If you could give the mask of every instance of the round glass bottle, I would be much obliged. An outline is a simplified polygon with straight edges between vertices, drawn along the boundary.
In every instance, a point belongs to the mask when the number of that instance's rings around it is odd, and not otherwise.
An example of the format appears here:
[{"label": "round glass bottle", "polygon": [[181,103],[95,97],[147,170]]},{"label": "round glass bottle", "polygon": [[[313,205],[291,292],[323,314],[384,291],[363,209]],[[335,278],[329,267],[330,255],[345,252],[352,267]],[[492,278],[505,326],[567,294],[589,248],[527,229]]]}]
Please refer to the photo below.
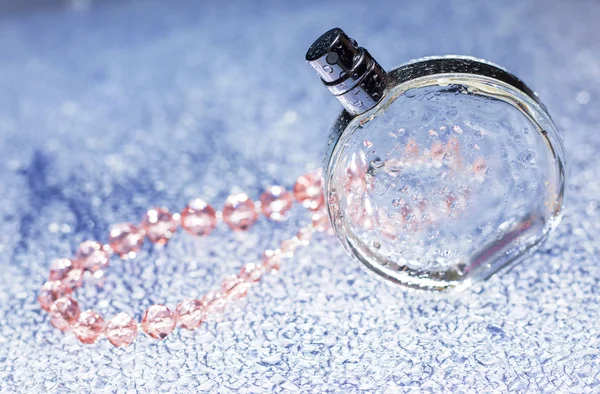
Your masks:
[{"label": "round glass bottle", "polygon": [[[316,41],[306,58],[320,74],[324,82],[345,107],[333,126],[324,165],[324,187],[329,215],[335,232],[351,255],[378,276],[408,287],[429,290],[461,290],[511,264],[540,245],[560,220],[565,178],[565,157],[561,139],[548,113],[535,94],[520,80],[496,65],[474,58],[454,56],[425,58],[405,64],[386,73],[365,51],[338,29],[333,29]],[[352,62],[343,63],[345,52],[352,53]]]}]

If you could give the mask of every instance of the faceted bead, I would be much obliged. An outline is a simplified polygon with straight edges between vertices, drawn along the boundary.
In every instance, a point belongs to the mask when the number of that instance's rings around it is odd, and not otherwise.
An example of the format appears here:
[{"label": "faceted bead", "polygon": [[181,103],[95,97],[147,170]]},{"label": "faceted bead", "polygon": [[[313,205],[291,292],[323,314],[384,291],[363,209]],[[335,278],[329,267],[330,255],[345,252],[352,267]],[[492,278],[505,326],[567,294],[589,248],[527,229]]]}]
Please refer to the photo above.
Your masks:
[{"label": "faceted bead", "polygon": [[92,273],[101,270],[105,270],[109,265],[110,254],[101,244],[95,241],[89,241],[89,240],[81,243],[76,253],[75,261],[76,259],[83,269]]},{"label": "faceted bead", "polygon": [[114,252],[124,259],[129,258],[134,258],[141,248],[144,240],[144,232],[140,229],[132,224],[128,223],[121,223],[112,226],[109,235],[109,243]]},{"label": "faceted bead", "polygon": [[49,276],[50,280],[62,280],[70,270],[74,268],[74,265],[72,261],[68,259],[63,258],[61,259],[56,259],[52,260],[50,267],[50,272]]},{"label": "faceted bead", "polygon": [[445,151],[444,147],[442,143],[436,142],[431,145],[430,152],[431,158],[436,162],[441,162],[445,153]]},{"label": "faceted bead", "polygon": [[376,219],[378,228],[382,236],[392,241],[396,239],[398,232],[398,223],[404,223],[402,216],[398,213],[392,213],[391,215],[382,210],[379,210]]},{"label": "faceted bead", "polygon": [[239,277],[235,275],[229,275],[223,280],[221,288],[224,295],[230,299],[240,299],[245,297],[250,287],[250,284]]},{"label": "faceted bead", "polygon": [[71,288],[76,288],[81,286],[83,281],[83,270],[80,268],[73,268],[73,269],[69,271],[62,281],[64,284]]},{"label": "faceted bead", "polygon": [[291,257],[294,253],[297,248],[301,243],[301,242],[297,237],[293,237],[293,238],[282,241],[280,245],[280,248],[283,254],[287,257]]},{"label": "faceted bead", "polygon": [[451,167],[456,169],[460,169],[464,166],[463,159],[461,153],[461,149],[459,140],[455,137],[450,137],[446,145],[446,150],[448,158]]},{"label": "faceted bead", "polygon": [[164,305],[156,304],[149,307],[146,311],[142,319],[142,328],[147,334],[153,338],[162,340],[172,332],[176,324],[176,315],[168,308]]},{"label": "faceted bead", "polygon": [[238,276],[245,281],[249,283],[254,283],[259,281],[262,275],[263,271],[262,267],[256,264],[252,263],[248,263],[242,267]]},{"label": "faceted bead", "polygon": [[176,309],[177,318],[179,323],[181,327],[189,330],[193,330],[197,328],[203,322],[205,317],[204,304],[200,301],[196,299],[185,299],[179,303]]},{"label": "faceted bead", "polygon": [[227,298],[222,294],[217,292],[211,291],[205,295],[202,299],[205,309],[205,316],[206,320],[220,320],[227,306]]},{"label": "faceted bead", "polygon": [[[358,195],[349,194],[346,198],[346,211],[345,215],[352,220],[355,225],[362,227],[366,225],[370,227],[371,224],[370,219],[371,217],[369,213],[372,213],[370,200],[367,194],[362,193]],[[312,216],[313,226],[318,231],[323,231],[319,228],[319,221],[325,219],[323,215],[324,210],[316,212]]]},{"label": "faceted bead", "polygon": [[308,244],[312,237],[313,233],[313,232],[312,228],[308,227],[304,227],[299,229],[297,234],[296,236],[303,246],[308,245]]},{"label": "faceted bead", "polygon": [[324,204],[324,198],[321,185],[321,171],[316,172],[310,172],[298,178],[294,186],[293,192],[296,199],[299,202],[306,208],[312,210],[317,210]]},{"label": "faceted bead", "polygon": [[49,279],[52,281],[58,280],[63,282],[67,286],[71,288],[75,288],[81,286],[83,278],[83,270],[79,267],[77,263],[68,259],[54,259],[51,264]]},{"label": "faceted bead", "polygon": [[108,323],[106,327],[105,334],[107,338],[114,346],[121,347],[126,347],[135,341],[138,333],[138,328],[135,320],[125,313],[119,313],[112,318]]},{"label": "faceted bead", "polygon": [[150,242],[161,245],[165,245],[177,230],[179,221],[179,214],[174,215],[166,208],[153,208],[146,212],[142,219],[141,227],[144,231]]},{"label": "faceted bead", "polygon": [[38,301],[42,309],[46,311],[50,311],[52,304],[58,299],[67,295],[71,294],[72,290],[70,288],[60,281],[47,281],[42,287],[39,292],[38,297]]},{"label": "faceted bead", "polygon": [[321,232],[328,231],[330,228],[330,222],[328,214],[324,211],[316,211],[311,217],[313,226],[316,231]]},{"label": "faceted bead", "polygon": [[413,138],[409,138],[406,144],[405,149],[405,156],[415,158],[419,156],[419,146],[417,141]]},{"label": "faceted bead", "polygon": [[254,203],[250,200],[246,194],[240,193],[241,194],[232,195],[227,198],[222,214],[224,222],[234,231],[244,231],[249,229],[256,221],[258,217]]},{"label": "faceted bead", "polygon": [[268,218],[275,221],[280,221],[284,219],[286,214],[291,208],[293,204],[293,200],[292,195],[280,186],[269,186],[266,191],[262,193],[260,197],[262,213]]},{"label": "faceted bead", "polygon": [[51,324],[63,332],[69,330],[70,326],[77,320],[80,314],[80,310],[77,302],[69,297],[61,297],[54,302],[50,308],[51,320]]},{"label": "faceted bead", "polygon": [[101,315],[100,315],[94,311],[89,310],[80,314],[76,322],[73,324],[72,331],[79,341],[86,344],[93,344],[103,332],[105,328],[105,322]]},{"label": "faceted bead", "polygon": [[472,165],[472,169],[475,174],[478,175],[484,175],[487,170],[487,164],[484,158],[479,157],[474,160],[474,161]]},{"label": "faceted bead", "polygon": [[344,188],[347,193],[360,193],[365,191],[366,187],[365,178],[367,173],[368,167],[366,161],[366,157],[363,155],[358,155],[354,153],[351,158],[348,164],[346,171],[344,182]]},{"label": "faceted bead", "polygon": [[262,266],[265,272],[275,272],[279,270],[281,265],[282,260],[281,251],[279,250],[265,250],[263,257]]},{"label": "faceted bead", "polygon": [[181,217],[181,225],[190,234],[198,236],[204,236],[209,234],[213,231],[217,224],[216,212],[213,207],[206,203],[203,199],[197,198],[198,199],[191,200],[182,212]]}]

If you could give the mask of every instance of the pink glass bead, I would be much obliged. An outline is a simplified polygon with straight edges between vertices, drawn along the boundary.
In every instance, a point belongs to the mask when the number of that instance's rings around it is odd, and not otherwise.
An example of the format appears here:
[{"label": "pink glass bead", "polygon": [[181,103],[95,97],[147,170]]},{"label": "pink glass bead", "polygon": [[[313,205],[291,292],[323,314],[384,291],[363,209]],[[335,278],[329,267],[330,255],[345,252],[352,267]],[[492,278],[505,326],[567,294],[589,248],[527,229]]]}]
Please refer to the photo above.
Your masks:
[{"label": "pink glass bead", "polygon": [[157,304],[149,307],[146,311],[142,319],[142,328],[147,334],[153,338],[162,340],[172,332],[176,324],[176,315],[168,308],[165,305]]},{"label": "pink glass bead", "polygon": [[452,167],[456,169],[459,169],[463,167],[463,161],[461,153],[461,149],[459,140],[455,137],[450,137],[446,145],[446,150],[449,162]]},{"label": "pink glass bead", "polygon": [[72,331],[79,341],[86,344],[91,344],[95,343],[97,339],[103,332],[105,328],[105,322],[101,315],[100,315],[94,311],[89,310],[80,314],[76,322],[73,324]]},{"label": "pink glass bead", "polygon": [[411,157],[415,158],[419,156],[419,146],[417,141],[413,138],[409,138],[406,144],[405,149],[405,156],[407,157]]},{"label": "pink glass bead", "polygon": [[60,281],[48,281],[43,285],[38,294],[38,301],[42,309],[46,311],[50,311],[51,306],[56,300],[69,294],[73,291],[70,288]]},{"label": "pink glass bead", "polygon": [[353,154],[351,159],[346,170],[345,178],[344,183],[344,188],[347,193],[360,193],[365,191],[366,187],[365,179],[366,177],[368,166],[366,160],[364,156],[360,155]]},{"label": "pink glass bead", "polygon": [[135,320],[125,313],[119,313],[110,320],[106,326],[105,334],[108,340],[116,347],[125,347],[134,342],[138,334],[138,328]]},{"label": "pink glass bead", "polygon": [[81,286],[83,278],[83,270],[79,267],[77,263],[68,259],[54,259],[51,264],[49,279],[52,281],[57,280],[61,281],[67,286],[71,288],[75,288]]},{"label": "pink glass bead", "polygon": [[301,245],[307,245],[311,239],[313,234],[313,230],[308,227],[304,227],[299,229],[297,234],[296,236],[301,243]]},{"label": "pink glass bead", "polygon": [[217,292],[211,291],[205,295],[202,299],[205,309],[205,314],[206,320],[220,320],[227,306],[227,298],[222,294]]},{"label": "pink glass bead", "polygon": [[144,231],[129,223],[121,223],[112,226],[109,235],[109,243],[114,252],[124,259],[127,258],[134,258],[143,244],[144,238]]},{"label": "pink glass bead", "polygon": [[254,283],[259,281],[262,275],[263,271],[262,266],[252,263],[248,263],[242,267],[238,276],[245,281],[249,283]]},{"label": "pink glass bead", "polygon": [[246,194],[240,193],[241,194],[232,195],[227,198],[222,214],[224,222],[234,231],[244,231],[249,229],[256,221],[258,217],[254,203],[250,200]]},{"label": "pink glass bead", "polygon": [[181,327],[189,330],[193,330],[199,327],[199,326],[203,321],[205,316],[204,305],[202,302],[196,299],[185,299],[178,304],[176,310],[177,318],[179,323]]},{"label": "pink glass bead", "polygon": [[487,170],[487,164],[484,158],[479,157],[474,160],[472,167],[473,172],[477,175],[484,175]]},{"label": "pink glass bead", "polygon": [[268,218],[275,221],[280,221],[284,219],[286,214],[291,208],[293,204],[293,200],[292,195],[280,186],[271,186],[260,195],[261,209],[262,213]]},{"label": "pink glass bead", "polygon": [[311,217],[312,220],[312,224],[316,231],[321,232],[327,231],[331,228],[328,214],[324,211],[319,211],[314,213],[313,213]]},{"label": "pink glass bead", "polygon": [[51,324],[63,332],[69,330],[71,326],[78,318],[80,314],[80,310],[77,302],[69,297],[61,297],[54,302],[50,308],[51,320]]},{"label": "pink glass bead", "polygon": [[296,199],[299,202],[306,208],[312,210],[317,210],[324,204],[324,198],[321,185],[321,171],[307,173],[299,177],[294,186],[293,192]]},{"label": "pink glass bead", "polygon": [[179,214],[174,215],[166,208],[153,208],[146,212],[142,219],[141,227],[144,231],[150,242],[161,245],[165,245],[177,230],[179,219]]},{"label": "pink glass bead", "polygon": [[110,254],[101,244],[95,241],[88,241],[81,243],[76,253],[75,261],[78,261],[82,268],[87,271],[94,273],[97,271],[105,270],[109,265]]},{"label": "pink glass bead", "polygon": [[301,242],[297,237],[293,237],[293,238],[282,241],[280,245],[280,251],[287,256],[291,257],[297,248],[301,243]]},{"label": "pink glass bead", "polygon": [[444,147],[442,143],[436,142],[431,145],[430,151],[430,155],[433,161],[437,162],[441,162],[445,153],[445,151]]},{"label": "pink glass bead", "polygon": [[263,257],[262,266],[265,272],[275,272],[279,270],[282,262],[281,250],[265,250]]},{"label": "pink glass bead", "polygon": [[245,297],[250,287],[250,283],[245,281],[236,275],[229,275],[223,280],[221,288],[224,295],[230,299],[240,299]]},{"label": "pink glass bead", "polygon": [[80,268],[73,268],[73,269],[69,271],[62,281],[66,285],[71,288],[76,288],[81,286],[83,281],[83,270]]},{"label": "pink glass bead", "polygon": [[181,214],[181,226],[190,234],[198,236],[204,236],[209,234],[213,231],[217,224],[216,212],[213,207],[206,203],[204,200],[197,198],[198,199],[191,200]]},{"label": "pink glass bead", "polygon": [[74,268],[74,264],[71,260],[62,258],[63,259],[56,259],[52,260],[50,267],[50,272],[49,276],[50,280],[62,280],[70,270]]}]

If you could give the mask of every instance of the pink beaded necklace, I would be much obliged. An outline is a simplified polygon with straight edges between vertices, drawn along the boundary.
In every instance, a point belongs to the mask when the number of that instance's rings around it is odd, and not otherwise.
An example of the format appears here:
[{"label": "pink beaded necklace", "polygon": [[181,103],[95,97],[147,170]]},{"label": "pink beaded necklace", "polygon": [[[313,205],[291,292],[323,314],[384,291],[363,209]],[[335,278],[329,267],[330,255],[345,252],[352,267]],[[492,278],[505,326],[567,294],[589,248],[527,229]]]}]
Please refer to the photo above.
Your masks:
[{"label": "pink beaded necklace", "polygon": [[[139,226],[129,223],[122,223],[111,226],[108,244],[104,245],[96,241],[85,241],[79,247],[73,259],[57,259],[52,262],[48,281],[42,287],[38,296],[39,305],[51,315],[51,325],[64,332],[71,330],[82,343],[91,344],[104,335],[114,346],[122,347],[134,343],[140,328],[153,339],[165,339],[178,325],[183,329],[194,330],[207,320],[221,315],[230,302],[244,298],[252,285],[258,282],[264,273],[277,272],[283,259],[291,258],[298,247],[307,245],[315,232],[328,231],[330,224],[325,208],[320,170],[300,176],[296,181],[292,193],[279,186],[270,186],[261,194],[258,206],[244,193],[229,195],[221,212],[217,212],[211,205],[199,198],[190,201],[180,214],[171,212],[165,208],[154,208],[147,211]],[[153,243],[165,246],[180,226],[193,236],[207,236],[214,230],[220,217],[233,232],[246,231],[257,221],[260,213],[272,221],[282,221],[292,206],[294,199],[311,212],[311,224],[298,230],[297,235],[281,242],[279,248],[264,251],[261,262],[245,264],[238,274],[225,277],[220,290],[207,293],[200,299],[183,299],[173,311],[163,304],[152,305],[145,311],[140,326],[130,315],[119,313],[106,323],[98,312],[90,310],[81,313],[78,303],[70,296],[82,284],[85,271],[96,277],[102,276],[109,264],[111,253],[128,260],[135,258],[146,238]],[[405,147],[405,164],[418,165],[439,163],[445,155],[454,155],[453,165],[458,172],[466,170],[458,140],[452,137],[445,146],[435,142],[422,154],[415,140],[409,140]],[[374,217],[367,204],[358,204],[357,209],[346,212],[353,222],[364,228],[379,227],[385,236],[395,237],[395,233],[387,228],[394,228],[388,217]],[[354,190],[359,197],[374,187],[367,176],[368,163],[357,159],[349,164],[345,177],[345,187]],[[404,221],[414,211],[426,211],[427,199],[423,197],[410,206],[407,201],[398,201],[396,205]],[[466,188],[461,195],[447,194],[440,212],[449,214],[452,204],[463,208],[471,193]],[[476,158],[469,166],[471,175],[482,178],[488,169],[484,158]],[[425,217],[411,221],[407,231],[417,231],[433,219]],[[392,168],[399,163],[387,159],[386,166]],[[363,144],[367,147],[372,143],[366,139]],[[461,209],[453,209],[455,215]]]},{"label": "pink beaded necklace", "polygon": [[[221,212],[217,212],[211,205],[199,198],[190,201],[180,214],[171,212],[165,208],[154,208],[147,211],[139,226],[129,223],[122,223],[111,226],[108,244],[104,245],[96,241],[86,241],[81,244],[72,259],[56,259],[51,264],[49,279],[42,287],[38,295],[38,301],[42,309],[50,313],[50,324],[64,332],[71,330],[79,341],[90,345],[105,336],[114,346],[125,347],[134,342],[140,328],[152,338],[161,340],[168,336],[177,326],[190,330],[198,328],[207,319],[221,315],[229,303],[245,297],[252,284],[257,283],[264,273],[277,271],[283,259],[292,257],[297,248],[308,244],[314,232],[325,231],[330,225],[325,211],[320,172],[310,172],[298,178],[291,193],[280,186],[270,186],[261,194],[259,207],[244,193],[228,196]],[[145,312],[140,324],[126,313],[119,313],[106,322],[100,314],[92,310],[81,312],[78,303],[72,298],[73,292],[83,284],[84,272],[88,272],[95,277],[102,277],[108,265],[112,253],[123,259],[134,259],[141,248],[145,239],[156,244],[165,245],[177,231],[179,226],[194,236],[207,236],[212,232],[220,217],[232,231],[246,231],[257,221],[260,212],[270,220],[275,221],[283,220],[293,204],[294,199],[310,211],[312,223],[299,229],[297,235],[282,242],[278,249],[266,250],[260,263],[249,263],[243,266],[238,274],[225,277],[220,290],[207,293],[200,299],[183,299],[173,311],[163,304],[152,305]]]}]

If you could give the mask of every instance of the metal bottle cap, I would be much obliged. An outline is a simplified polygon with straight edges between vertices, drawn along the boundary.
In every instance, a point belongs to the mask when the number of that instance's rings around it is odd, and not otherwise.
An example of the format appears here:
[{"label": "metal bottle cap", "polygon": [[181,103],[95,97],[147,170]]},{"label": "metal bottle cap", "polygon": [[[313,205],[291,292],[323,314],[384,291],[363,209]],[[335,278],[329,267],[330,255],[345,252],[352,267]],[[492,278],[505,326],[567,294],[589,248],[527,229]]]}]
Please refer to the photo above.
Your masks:
[{"label": "metal bottle cap", "polygon": [[306,54],[306,60],[317,72],[325,85],[351,115],[357,115],[365,112],[374,107],[384,96],[387,86],[387,75],[383,69],[364,48],[359,47],[355,40],[349,37],[339,28],[335,28],[326,32],[313,43]]}]

